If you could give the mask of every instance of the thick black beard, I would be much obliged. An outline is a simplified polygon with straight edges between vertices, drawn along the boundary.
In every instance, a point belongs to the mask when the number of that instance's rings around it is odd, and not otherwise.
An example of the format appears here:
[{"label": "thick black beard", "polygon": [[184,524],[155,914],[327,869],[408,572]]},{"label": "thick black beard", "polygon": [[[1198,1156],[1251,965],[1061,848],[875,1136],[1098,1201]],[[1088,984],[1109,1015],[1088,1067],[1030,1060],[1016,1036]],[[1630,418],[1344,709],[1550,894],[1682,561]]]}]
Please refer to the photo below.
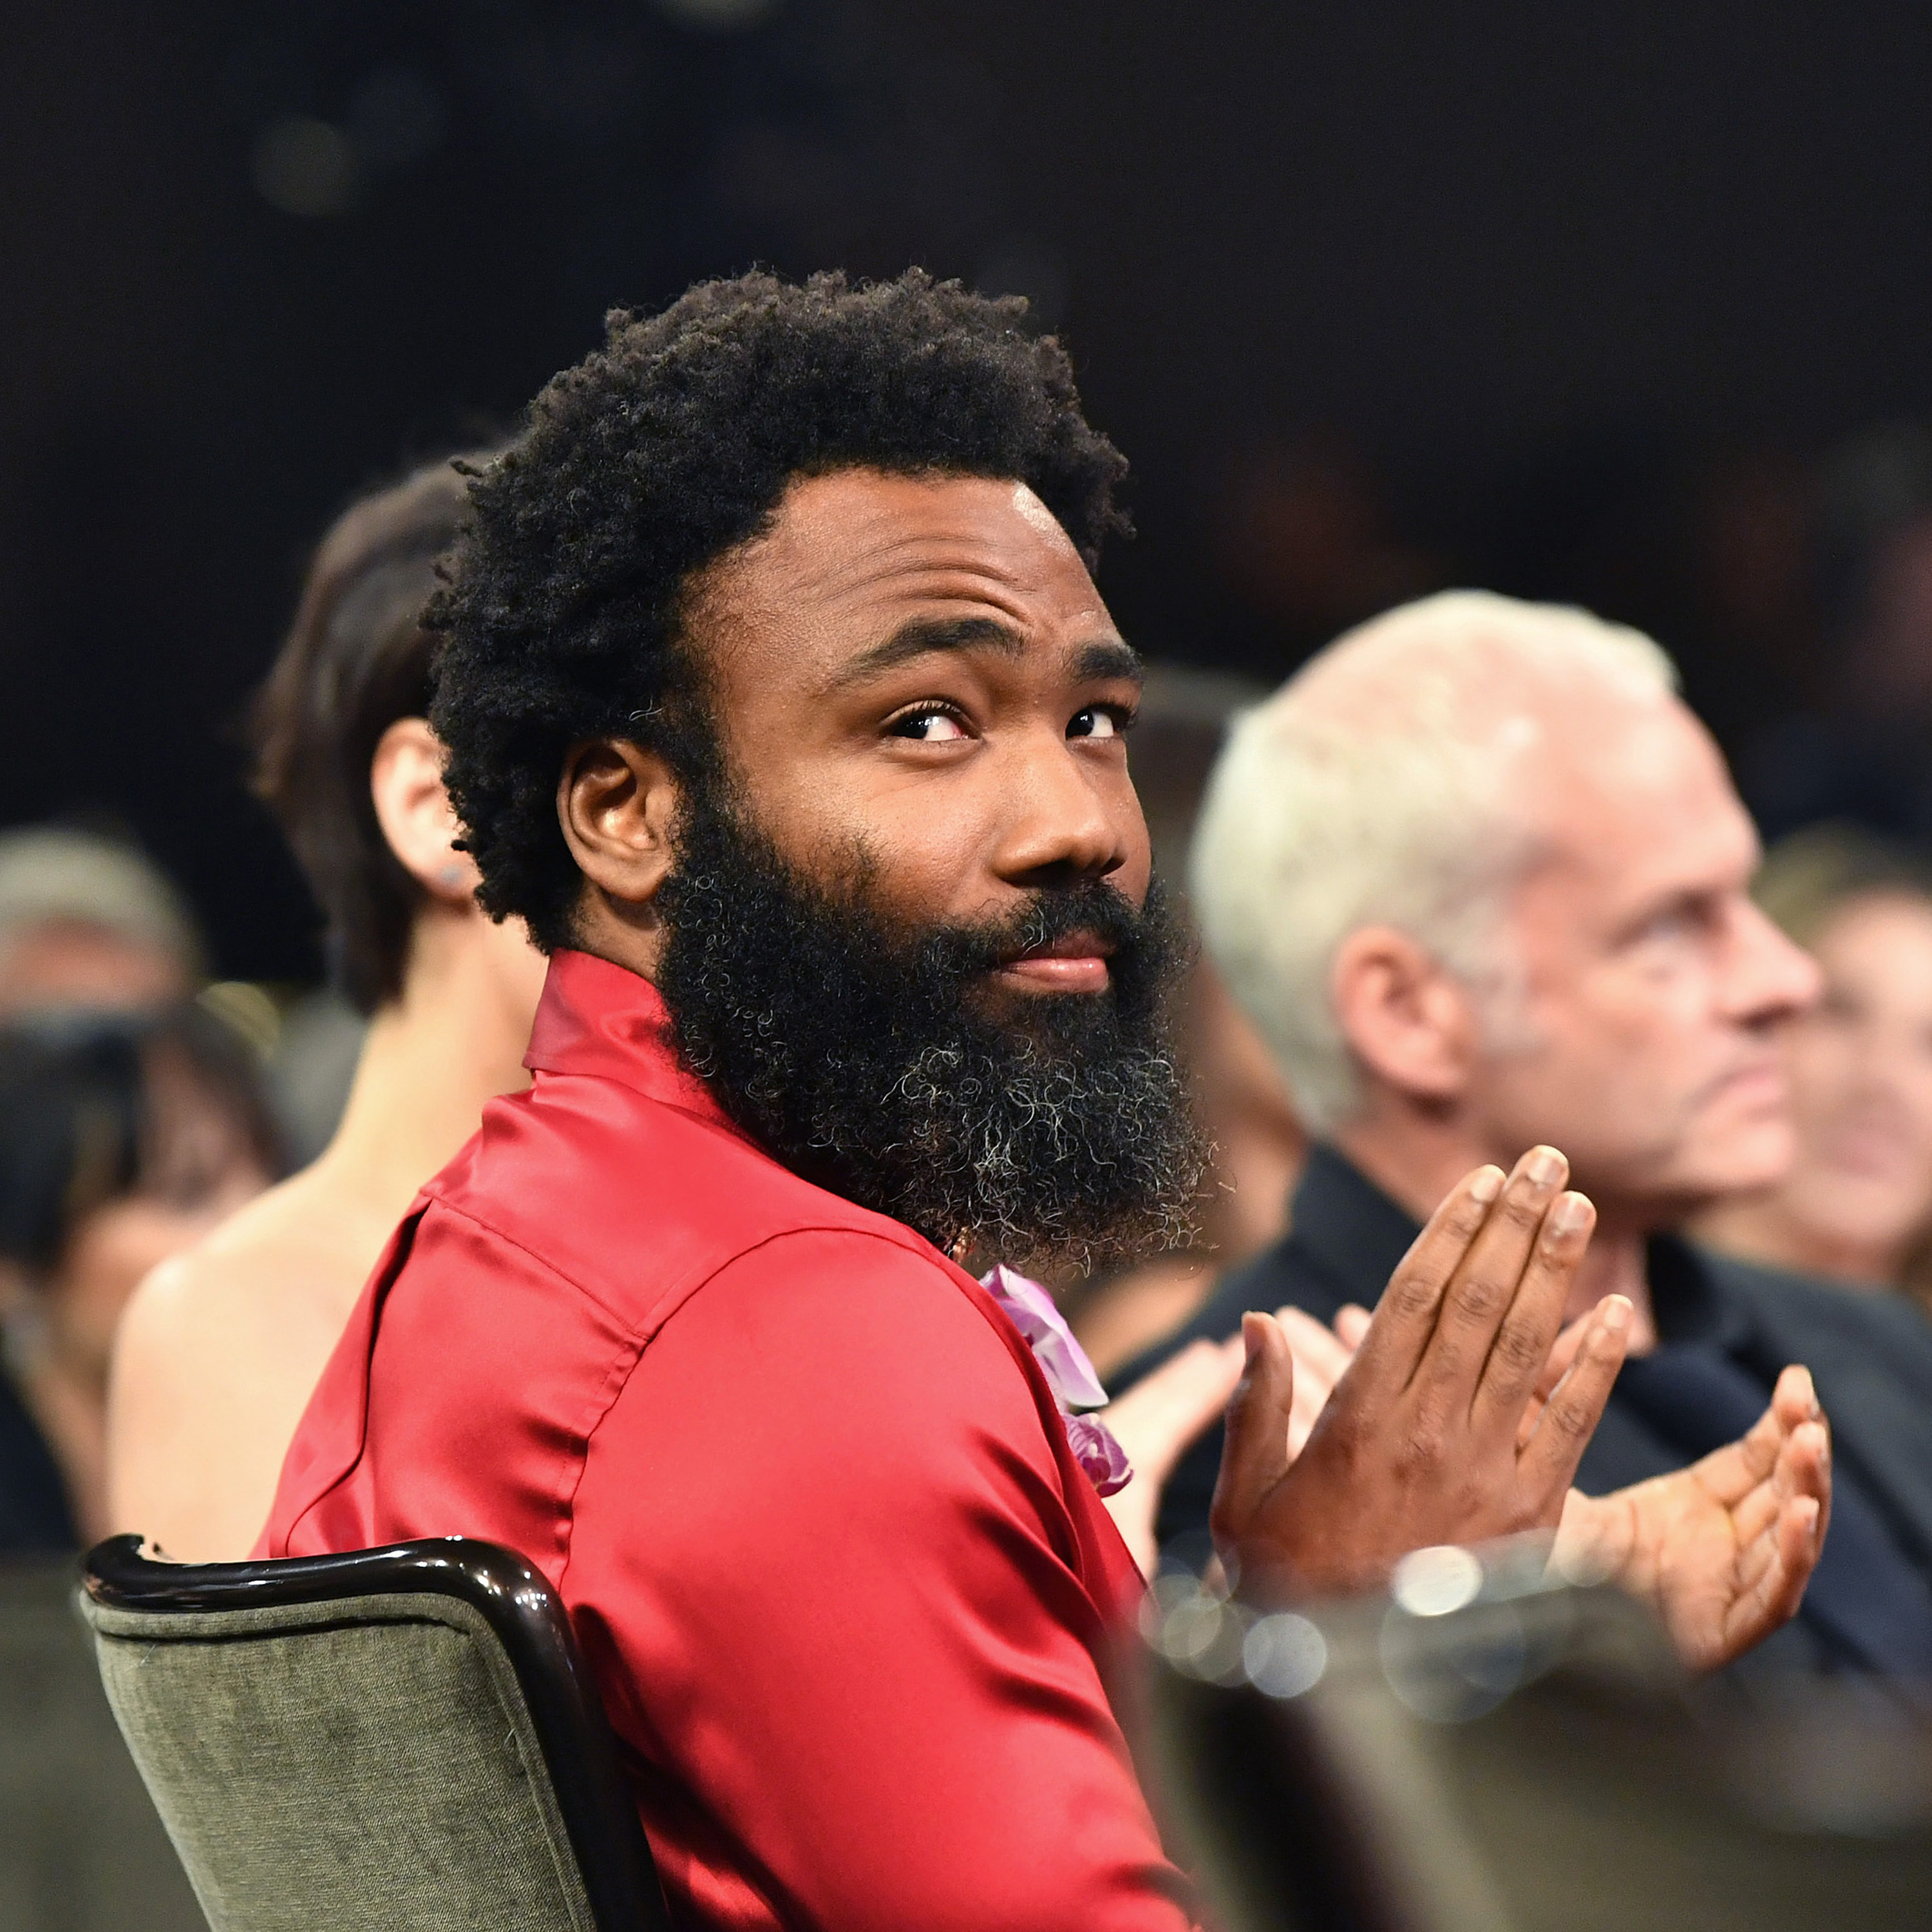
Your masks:
[{"label": "thick black beard", "polygon": [[[1164,998],[1184,964],[1186,949],[1156,886],[1140,911],[1104,883],[1039,893],[1028,911],[1012,922],[907,932],[879,916],[868,902],[868,867],[861,859],[836,892],[800,878],[715,786],[698,786],[679,827],[677,868],[658,896],[668,932],[658,980],[680,1052],[731,1118],[790,1168],[856,1202],[901,1221],[949,1252],[965,1237],[975,1256],[1037,1273],[1094,1268],[1186,1244],[1192,1235],[1208,1154],[1168,1037]],[[1004,1022],[972,1010],[976,982],[1015,950],[1089,929],[1112,944],[1111,989],[1102,995],[1036,995]]]}]

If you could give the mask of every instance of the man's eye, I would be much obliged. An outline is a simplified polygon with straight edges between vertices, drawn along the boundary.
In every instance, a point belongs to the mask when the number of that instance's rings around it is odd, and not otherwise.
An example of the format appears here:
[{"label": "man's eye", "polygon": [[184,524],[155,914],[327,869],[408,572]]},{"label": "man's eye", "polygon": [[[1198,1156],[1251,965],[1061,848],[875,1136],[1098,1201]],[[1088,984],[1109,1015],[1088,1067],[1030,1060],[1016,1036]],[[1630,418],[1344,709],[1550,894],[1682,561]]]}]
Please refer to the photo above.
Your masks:
[{"label": "man's eye", "polygon": [[1687,945],[1706,938],[1713,932],[1719,922],[1716,909],[1707,904],[1698,902],[1676,904],[1654,915],[1645,926],[1642,936],[1649,942],[1673,946]]},{"label": "man's eye", "polygon": [[948,710],[937,708],[910,713],[893,722],[890,734],[928,743],[961,740],[968,735],[960,719]]},{"label": "man's eye", "polygon": [[1067,727],[1068,738],[1115,739],[1123,735],[1124,720],[1111,706],[1090,706],[1076,714]]}]

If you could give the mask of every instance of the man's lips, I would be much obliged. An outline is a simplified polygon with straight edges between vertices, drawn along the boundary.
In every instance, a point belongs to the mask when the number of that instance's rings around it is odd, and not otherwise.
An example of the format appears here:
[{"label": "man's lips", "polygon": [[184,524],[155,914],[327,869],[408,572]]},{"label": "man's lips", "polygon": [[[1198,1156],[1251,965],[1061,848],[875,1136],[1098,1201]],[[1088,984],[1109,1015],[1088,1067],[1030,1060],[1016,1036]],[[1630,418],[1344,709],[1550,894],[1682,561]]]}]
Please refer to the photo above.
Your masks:
[{"label": "man's lips", "polygon": [[1784,1107],[1789,1105],[1789,1081],[1781,1059],[1774,1056],[1752,1060],[1734,1069],[1712,1084],[1709,1096],[1763,1107]]},{"label": "man's lips", "polygon": [[1112,948],[1092,932],[1077,932],[1061,936],[1040,947],[1029,949],[996,968],[996,976],[1035,992],[1092,993],[1106,991],[1109,982],[1108,955]]}]

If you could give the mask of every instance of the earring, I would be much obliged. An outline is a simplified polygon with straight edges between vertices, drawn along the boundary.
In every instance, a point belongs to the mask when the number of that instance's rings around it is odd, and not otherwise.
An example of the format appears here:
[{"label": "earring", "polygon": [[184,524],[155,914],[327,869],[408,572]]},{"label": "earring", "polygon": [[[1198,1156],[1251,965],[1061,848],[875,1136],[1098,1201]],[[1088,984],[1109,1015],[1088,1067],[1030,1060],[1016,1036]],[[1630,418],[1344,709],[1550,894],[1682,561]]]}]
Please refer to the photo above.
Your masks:
[{"label": "earring", "polygon": [[442,866],[436,874],[437,883],[444,887],[452,890],[460,887],[466,883],[466,874],[464,868],[460,863],[452,862]]}]

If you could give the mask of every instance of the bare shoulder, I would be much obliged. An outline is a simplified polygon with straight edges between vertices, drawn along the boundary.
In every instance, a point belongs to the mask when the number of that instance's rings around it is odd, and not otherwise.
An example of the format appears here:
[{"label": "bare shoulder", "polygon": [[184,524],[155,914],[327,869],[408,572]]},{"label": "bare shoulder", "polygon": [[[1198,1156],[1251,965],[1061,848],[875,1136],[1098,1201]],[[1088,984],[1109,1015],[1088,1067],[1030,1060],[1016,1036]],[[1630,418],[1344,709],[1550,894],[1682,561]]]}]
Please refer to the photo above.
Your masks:
[{"label": "bare shoulder", "polygon": [[317,1318],[339,1330],[380,1252],[389,1228],[310,1169],[270,1190],[234,1215],[201,1243],[156,1268],[138,1290],[125,1318],[128,1343],[164,1345],[172,1337],[193,1343],[214,1332],[227,1337],[265,1327],[278,1333]]},{"label": "bare shoulder", "polygon": [[136,1291],[116,1336],[109,1401],[109,1505],[117,1523],[150,1534],[178,1557],[213,1558],[244,1556],[267,1512],[283,1456],[302,1409],[390,1231],[383,1220],[313,1168],[261,1196],[199,1245],[157,1268]]},{"label": "bare shoulder", "polygon": [[267,1191],[194,1247],[161,1264],[145,1280],[132,1298],[116,1340],[112,1407],[120,1414],[163,1406],[177,1412],[174,1427],[188,1426],[183,1408],[206,1399],[248,1406],[287,1400],[278,1393],[285,1384],[300,1388],[304,1397],[341,1331],[390,1231],[386,1221],[314,1168]]}]

